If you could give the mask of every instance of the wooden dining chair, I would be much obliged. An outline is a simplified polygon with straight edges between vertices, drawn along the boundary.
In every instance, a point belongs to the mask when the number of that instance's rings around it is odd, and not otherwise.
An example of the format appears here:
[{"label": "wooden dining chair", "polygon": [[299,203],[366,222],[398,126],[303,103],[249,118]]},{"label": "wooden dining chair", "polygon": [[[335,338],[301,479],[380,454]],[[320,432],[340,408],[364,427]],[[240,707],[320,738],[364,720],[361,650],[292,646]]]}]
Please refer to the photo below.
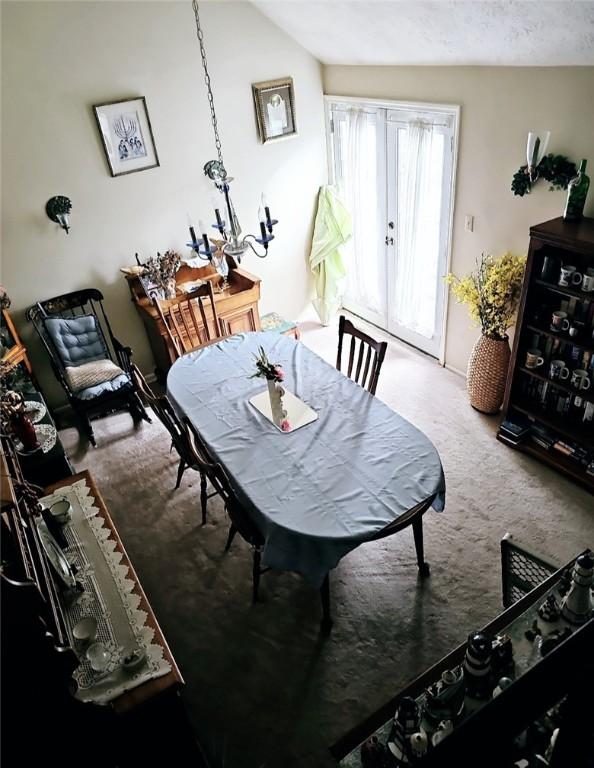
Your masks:
[{"label": "wooden dining chair", "polygon": [[222,337],[221,324],[218,317],[211,280],[207,280],[204,285],[180,299],[170,300],[155,300],[157,311],[164,325],[172,347],[175,352],[175,359],[204,345]]},{"label": "wooden dining chair", "polygon": [[231,522],[226,545],[224,550],[228,552],[237,533],[251,546],[253,552],[252,573],[252,601],[257,603],[259,590],[260,576],[270,569],[261,566],[262,549],[265,541],[263,537],[239,501],[226,472],[222,465],[213,459],[207,447],[199,433],[189,420],[185,417],[184,424],[195,462],[208,477],[211,483],[224,502],[226,511]]},{"label": "wooden dining chair", "polygon": [[207,475],[199,462],[195,460],[195,454],[191,447],[186,427],[180,420],[166,395],[157,396],[151,389],[142,373],[137,366],[132,365],[132,375],[139,393],[145,404],[150,407],[169,433],[171,440],[171,449],[175,448],[179,458],[179,462],[175,489],[179,489],[184,472],[188,468],[198,472],[200,476],[200,492],[202,524],[206,524],[207,500],[217,494],[216,487],[212,492],[208,492]]},{"label": "wooden dining chair", "polygon": [[[347,370],[347,376],[368,390],[371,394],[375,395],[377,384],[387,348],[387,342],[378,342],[367,334],[357,329],[350,320],[341,314],[339,321],[339,331],[338,348],[336,368],[341,371],[343,339],[345,334],[351,336],[348,365]],[[356,344],[359,340],[358,354],[356,356]],[[353,376],[353,367],[355,363],[355,357],[357,357],[355,370]]]}]

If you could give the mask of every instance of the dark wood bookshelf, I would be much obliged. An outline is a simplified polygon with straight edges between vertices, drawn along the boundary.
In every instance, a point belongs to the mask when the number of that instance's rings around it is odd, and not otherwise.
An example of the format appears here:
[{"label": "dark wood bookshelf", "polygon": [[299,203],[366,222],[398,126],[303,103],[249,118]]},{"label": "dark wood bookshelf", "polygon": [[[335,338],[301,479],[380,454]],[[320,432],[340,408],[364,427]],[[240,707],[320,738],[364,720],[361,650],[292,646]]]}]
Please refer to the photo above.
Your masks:
[{"label": "dark wood bookshelf", "polygon": [[[579,286],[559,287],[557,274],[542,276],[546,256],[551,258],[549,265],[573,264],[582,275],[587,268],[594,268],[594,218],[584,218],[576,223],[557,218],[531,227],[529,249],[503,408],[503,420],[515,422],[527,419],[534,425],[544,428],[552,438],[586,451],[594,467],[594,422],[584,420],[580,413],[594,404],[594,340],[592,336],[594,292],[583,292]],[[572,478],[594,492],[594,475],[587,473],[587,465],[552,448],[547,449],[532,441],[529,435],[517,442],[500,430],[498,438],[501,442],[537,459]],[[545,352],[550,346],[546,339],[557,340],[565,345],[561,354],[570,370],[587,368],[592,384],[589,390],[577,390],[567,381],[552,380],[547,376],[549,361]],[[569,313],[581,305],[585,326],[579,337],[571,338],[567,332],[556,332],[547,327],[548,310],[561,309],[561,301],[571,301]],[[541,369],[525,368],[526,350],[532,347],[535,334],[541,336],[540,351],[546,362]],[[556,398],[570,398],[569,405],[573,413],[557,412],[556,407],[562,404]],[[541,403],[542,384],[549,383],[546,393],[547,405]],[[581,407],[575,397],[581,398]]]}]

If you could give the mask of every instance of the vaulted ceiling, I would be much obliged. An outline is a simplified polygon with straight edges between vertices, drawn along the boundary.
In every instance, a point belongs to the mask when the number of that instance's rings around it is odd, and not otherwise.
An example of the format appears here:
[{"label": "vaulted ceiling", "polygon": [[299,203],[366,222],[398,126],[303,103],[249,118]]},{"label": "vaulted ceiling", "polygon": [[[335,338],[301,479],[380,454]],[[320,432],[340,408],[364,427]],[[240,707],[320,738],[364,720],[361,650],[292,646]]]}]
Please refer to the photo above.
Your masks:
[{"label": "vaulted ceiling", "polygon": [[261,11],[322,62],[329,64],[404,65],[480,65],[535,66],[594,65],[594,2],[582,0],[476,0],[371,0],[367,2],[336,0],[252,0]]}]

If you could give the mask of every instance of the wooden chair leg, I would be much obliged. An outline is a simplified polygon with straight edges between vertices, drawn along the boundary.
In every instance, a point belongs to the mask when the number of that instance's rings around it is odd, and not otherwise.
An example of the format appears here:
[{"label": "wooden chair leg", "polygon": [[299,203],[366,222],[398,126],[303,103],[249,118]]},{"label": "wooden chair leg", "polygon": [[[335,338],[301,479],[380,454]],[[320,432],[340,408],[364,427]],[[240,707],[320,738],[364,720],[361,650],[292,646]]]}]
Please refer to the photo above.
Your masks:
[{"label": "wooden chair leg", "polygon": [[201,471],[200,476],[200,497],[201,503],[202,521],[202,525],[206,525],[207,501],[207,482],[206,477]]},{"label": "wooden chair leg", "polygon": [[225,551],[229,550],[231,546],[237,531],[236,527],[232,524],[230,527],[227,540],[225,547]]},{"label": "wooden chair leg", "polygon": [[178,467],[177,480],[176,484],[175,489],[179,488],[181,483],[182,477],[186,468],[186,465],[183,459],[180,459],[180,462]]},{"label": "wooden chair leg", "polygon": [[424,577],[430,575],[430,571],[429,564],[424,559],[424,546],[423,537],[422,516],[420,516],[414,520],[412,524],[418,565],[420,575]]},{"label": "wooden chair leg", "polygon": [[96,441],[90,419],[86,412],[78,412],[79,422],[86,436],[93,447],[96,447]]},{"label": "wooden chair leg", "polygon": [[253,555],[253,594],[252,598],[254,603],[258,602],[259,585],[261,573],[261,553],[259,549],[255,547]]},{"label": "wooden chair leg", "polygon": [[330,596],[329,572],[325,577],[320,590],[322,606],[322,613],[321,630],[324,634],[328,634],[331,630],[333,622],[331,617]]}]

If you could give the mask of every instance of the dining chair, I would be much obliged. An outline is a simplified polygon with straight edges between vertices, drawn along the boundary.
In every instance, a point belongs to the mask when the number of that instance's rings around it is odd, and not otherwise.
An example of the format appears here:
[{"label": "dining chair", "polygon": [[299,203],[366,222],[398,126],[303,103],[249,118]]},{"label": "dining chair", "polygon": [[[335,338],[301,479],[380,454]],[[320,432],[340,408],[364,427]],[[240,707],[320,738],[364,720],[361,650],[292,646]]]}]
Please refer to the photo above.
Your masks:
[{"label": "dining chair", "polygon": [[[351,336],[348,365],[347,376],[368,390],[371,394],[375,395],[377,384],[387,348],[387,342],[378,342],[367,334],[357,329],[350,320],[341,314],[339,321],[339,331],[338,348],[336,368],[341,371],[343,339],[345,334]],[[353,376],[353,368],[355,361],[357,339],[359,342],[359,346],[355,371]],[[364,356],[365,362],[363,367]]]},{"label": "dining chair", "polygon": [[[223,500],[230,522],[230,527],[224,551],[229,551],[237,533],[251,546],[253,554],[252,569],[252,599],[254,603],[258,601],[260,576],[272,569],[268,567],[262,567],[262,552],[265,541],[263,536],[239,500],[223,466],[214,460],[200,434],[188,419],[184,417],[184,422],[195,461],[206,475],[217,492]],[[323,615],[321,626],[323,632],[329,632],[331,628],[329,575],[326,576],[320,590]]]},{"label": "dining chair", "polygon": [[171,362],[185,354],[194,350],[205,344],[222,337],[221,324],[218,317],[211,280],[207,280],[204,285],[180,299],[170,300],[155,299],[156,308],[160,318],[164,325],[172,347],[175,353]]},{"label": "dining chair", "polygon": [[145,404],[150,407],[169,433],[171,440],[171,449],[175,448],[179,458],[179,462],[175,490],[179,488],[185,470],[189,468],[198,472],[200,476],[200,492],[202,524],[206,524],[207,503],[208,499],[218,494],[216,489],[209,493],[207,491],[207,473],[204,472],[200,462],[196,461],[194,452],[191,447],[186,428],[177,415],[167,396],[163,395],[159,396],[153,392],[142,373],[134,363],[132,367],[132,375],[139,393]]},{"label": "dining chair", "polygon": [[260,578],[270,568],[262,568],[261,563],[262,550],[264,543],[264,538],[250,518],[239,501],[226,472],[222,465],[213,459],[207,447],[199,433],[190,421],[186,418],[184,424],[195,462],[208,477],[212,485],[223,500],[230,522],[230,527],[224,551],[228,552],[237,533],[252,547],[253,554],[252,571],[252,596],[253,602],[257,602],[258,598]]}]

